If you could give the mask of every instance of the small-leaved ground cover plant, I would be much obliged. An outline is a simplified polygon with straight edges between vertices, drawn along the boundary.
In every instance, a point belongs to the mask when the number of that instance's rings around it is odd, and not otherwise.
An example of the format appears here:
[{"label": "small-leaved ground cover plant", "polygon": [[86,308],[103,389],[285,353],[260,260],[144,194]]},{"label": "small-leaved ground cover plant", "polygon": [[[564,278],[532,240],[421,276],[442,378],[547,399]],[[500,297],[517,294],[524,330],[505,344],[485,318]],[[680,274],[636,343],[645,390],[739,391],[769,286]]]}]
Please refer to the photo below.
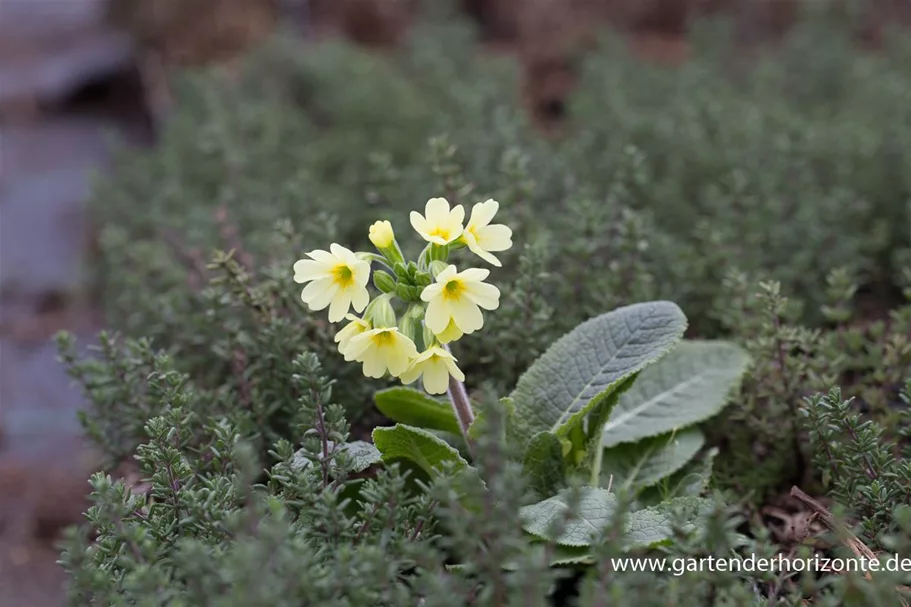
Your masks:
[{"label": "small-leaved ground cover plant", "polygon": [[[708,557],[853,557],[870,549],[884,562],[894,554],[911,559],[911,170],[909,53],[908,38],[888,38],[877,55],[848,46],[848,28],[833,18],[805,22],[776,49],[731,73],[724,21],[697,24],[693,61],[675,70],[643,65],[606,40],[584,58],[563,139],[546,139],[530,125],[517,97],[517,66],[506,57],[478,56],[471,27],[452,15],[418,22],[404,48],[382,56],[334,40],[301,51],[281,37],[251,55],[230,77],[220,72],[181,74],[174,81],[175,108],[154,151],[123,154],[113,175],[96,186],[94,206],[101,227],[96,268],[112,332],[101,333],[95,357],[78,358],[69,335],[58,338],[62,357],[92,403],[81,416],[86,432],[104,456],[84,525],[70,532],[63,555],[73,605],[368,606],[532,605],[889,606],[910,602],[911,573],[846,571],[624,570],[622,556],[692,564]],[[824,502],[806,502],[814,514],[804,533],[783,533],[762,523],[763,506],[795,485]]]}]

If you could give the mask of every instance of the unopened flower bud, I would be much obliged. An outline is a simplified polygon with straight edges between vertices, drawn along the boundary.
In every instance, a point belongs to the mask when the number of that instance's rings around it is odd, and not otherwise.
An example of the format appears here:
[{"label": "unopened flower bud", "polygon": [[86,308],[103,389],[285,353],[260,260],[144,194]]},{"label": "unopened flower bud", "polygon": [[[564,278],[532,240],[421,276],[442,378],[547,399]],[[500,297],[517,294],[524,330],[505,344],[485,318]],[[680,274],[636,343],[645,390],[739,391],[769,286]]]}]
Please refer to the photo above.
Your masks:
[{"label": "unopened flower bud", "polygon": [[374,328],[387,328],[396,326],[396,315],[390,301],[391,295],[385,294],[376,298],[365,310],[364,317]]},{"label": "unopened flower bud", "polygon": [[423,288],[415,286],[407,285],[402,283],[398,283],[394,293],[404,301],[409,302],[416,302],[420,301],[420,298]]},{"label": "unopened flower bud", "polygon": [[390,293],[395,291],[396,287],[396,281],[391,275],[384,271],[380,270],[376,270],[373,275],[373,283],[375,287],[383,293]]},{"label": "unopened flower bud", "polygon": [[419,320],[411,309],[402,316],[399,322],[399,331],[413,341],[416,342],[417,335],[419,328]]},{"label": "unopened flower bud", "polygon": [[394,232],[390,222],[386,220],[382,220],[376,222],[369,227],[369,238],[376,248],[393,263],[402,262],[403,258],[401,251],[396,241]]},{"label": "unopened flower bud", "polygon": [[403,262],[398,262],[393,265],[393,270],[396,276],[400,280],[406,281],[409,280],[409,276],[407,267]]},{"label": "unopened flower bud", "polygon": [[369,229],[369,238],[374,245],[379,249],[387,248],[393,243],[395,236],[390,221],[382,220],[384,221],[378,221],[371,225]]},{"label": "unopened flower bud", "polygon": [[426,325],[422,323],[422,336],[424,348],[425,350],[433,346],[437,341],[436,337],[430,329],[426,327]]}]

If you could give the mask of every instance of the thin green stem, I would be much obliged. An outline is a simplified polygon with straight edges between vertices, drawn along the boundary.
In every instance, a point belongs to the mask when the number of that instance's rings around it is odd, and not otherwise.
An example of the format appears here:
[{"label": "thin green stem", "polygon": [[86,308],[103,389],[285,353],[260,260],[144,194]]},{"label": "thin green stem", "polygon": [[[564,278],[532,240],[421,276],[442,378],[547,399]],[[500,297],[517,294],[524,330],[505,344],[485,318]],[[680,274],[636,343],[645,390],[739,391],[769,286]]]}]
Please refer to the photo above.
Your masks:
[{"label": "thin green stem", "polygon": [[603,444],[603,432],[602,437],[598,440],[592,468],[592,472],[589,484],[594,487],[600,487],[600,476],[603,460],[604,449]]},{"label": "thin green stem", "polygon": [[393,272],[393,269],[391,265],[389,260],[384,256],[372,253],[358,253],[358,257],[365,261],[374,262],[378,263],[391,272]]}]

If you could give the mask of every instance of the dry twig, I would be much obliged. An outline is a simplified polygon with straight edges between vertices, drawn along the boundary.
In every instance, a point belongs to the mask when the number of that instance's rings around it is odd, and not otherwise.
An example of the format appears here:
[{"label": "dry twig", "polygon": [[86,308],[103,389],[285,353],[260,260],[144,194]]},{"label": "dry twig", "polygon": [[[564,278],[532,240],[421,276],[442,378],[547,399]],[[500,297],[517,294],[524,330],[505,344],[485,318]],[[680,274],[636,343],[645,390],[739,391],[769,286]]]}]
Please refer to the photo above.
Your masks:
[{"label": "dry twig", "polygon": [[[812,511],[823,525],[838,536],[853,553],[859,557],[869,560],[877,560],[876,554],[861,541],[845,526],[837,521],[827,508],[797,487],[793,486],[789,495],[797,499]],[[911,607],[908,601],[903,595],[907,592],[911,592],[911,587],[905,586],[897,586],[896,591],[903,607]],[[866,579],[873,580],[868,570],[865,574]]]}]

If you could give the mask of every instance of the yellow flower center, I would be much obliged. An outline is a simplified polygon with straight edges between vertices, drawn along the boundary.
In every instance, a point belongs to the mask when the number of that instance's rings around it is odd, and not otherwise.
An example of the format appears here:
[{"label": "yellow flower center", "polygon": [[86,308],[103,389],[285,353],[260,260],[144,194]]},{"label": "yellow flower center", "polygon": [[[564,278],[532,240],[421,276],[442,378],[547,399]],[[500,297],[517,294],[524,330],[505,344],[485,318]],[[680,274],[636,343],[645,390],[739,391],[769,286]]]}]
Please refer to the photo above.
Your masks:
[{"label": "yellow flower center", "polygon": [[429,233],[429,236],[437,236],[445,240],[450,240],[450,230],[446,228],[442,227],[437,227]]},{"label": "yellow flower center", "polygon": [[464,285],[458,280],[451,280],[446,283],[443,290],[443,294],[446,299],[456,300],[461,298],[462,291],[464,290]]},{"label": "yellow flower center", "polygon": [[392,331],[382,331],[372,336],[372,340],[375,346],[380,347],[389,346],[393,344],[395,340],[394,335]]},{"label": "yellow flower center", "polygon": [[333,279],[335,283],[344,288],[350,286],[353,281],[353,273],[347,265],[341,264],[333,268]]}]

